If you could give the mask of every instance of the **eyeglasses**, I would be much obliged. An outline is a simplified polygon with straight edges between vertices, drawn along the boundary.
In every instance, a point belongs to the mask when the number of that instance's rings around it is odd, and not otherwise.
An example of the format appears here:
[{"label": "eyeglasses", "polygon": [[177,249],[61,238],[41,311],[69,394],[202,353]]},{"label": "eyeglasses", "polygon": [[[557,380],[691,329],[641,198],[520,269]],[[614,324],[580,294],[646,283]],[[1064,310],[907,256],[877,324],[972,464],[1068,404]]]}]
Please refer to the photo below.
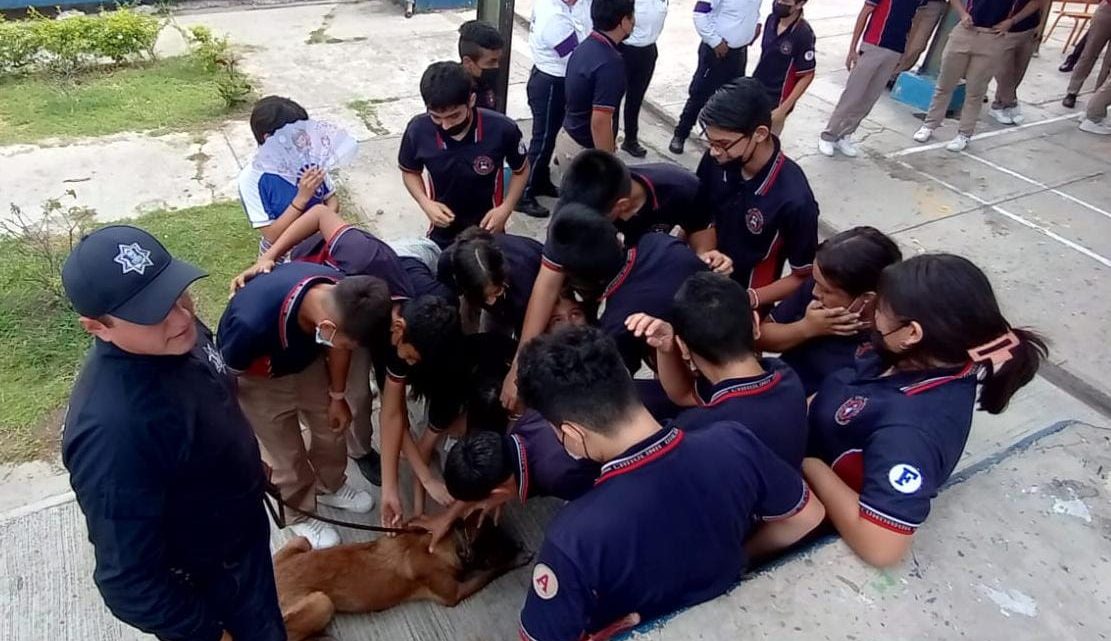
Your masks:
[{"label": "eyeglasses", "polygon": [[748,137],[746,136],[742,136],[730,142],[726,142],[718,140],[714,140],[710,138],[706,130],[703,128],[699,136],[701,140],[707,143],[711,150],[720,153],[725,153],[742,141]]}]

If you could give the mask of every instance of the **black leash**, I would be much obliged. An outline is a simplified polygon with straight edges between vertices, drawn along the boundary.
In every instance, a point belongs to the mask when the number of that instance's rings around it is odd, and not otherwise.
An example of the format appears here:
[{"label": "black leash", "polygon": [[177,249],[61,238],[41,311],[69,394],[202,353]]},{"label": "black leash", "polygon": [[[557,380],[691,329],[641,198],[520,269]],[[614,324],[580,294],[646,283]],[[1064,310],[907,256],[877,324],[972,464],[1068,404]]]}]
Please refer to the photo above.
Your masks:
[{"label": "black leash", "polygon": [[377,526],[359,523],[347,522],[323,516],[315,512],[302,510],[289,504],[282,498],[279,490],[274,484],[267,482],[264,495],[274,500],[274,505],[264,497],[264,504],[276,524],[282,529],[288,526],[285,512],[286,508],[305,516],[314,519],[336,526],[363,531],[395,534],[418,533],[422,534],[428,532],[424,528],[416,527],[408,527],[396,528]]}]

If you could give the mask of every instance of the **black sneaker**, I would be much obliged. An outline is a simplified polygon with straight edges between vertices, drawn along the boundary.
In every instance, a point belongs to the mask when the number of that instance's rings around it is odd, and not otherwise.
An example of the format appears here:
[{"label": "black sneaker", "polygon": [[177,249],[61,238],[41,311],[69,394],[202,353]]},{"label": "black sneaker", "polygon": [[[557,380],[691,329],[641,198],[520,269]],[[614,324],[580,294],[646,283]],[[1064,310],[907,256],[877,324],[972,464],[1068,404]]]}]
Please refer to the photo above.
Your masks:
[{"label": "black sneaker", "polygon": [[379,487],[381,486],[381,461],[379,453],[372,448],[369,453],[359,458],[355,459],[357,466],[363,476],[373,485]]},{"label": "black sneaker", "polygon": [[1068,58],[1058,67],[1059,72],[1066,73],[1071,73],[1076,65],[1077,61],[1076,59]]},{"label": "black sneaker", "polygon": [[669,147],[669,151],[674,154],[681,154],[684,152],[685,138],[675,134],[670,142]]},{"label": "black sneaker", "polygon": [[559,191],[557,187],[548,181],[547,184],[533,187],[531,191],[534,197],[544,196],[548,197],[557,198],[559,197]]},{"label": "black sneaker", "polygon": [[630,141],[626,140],[621,144],[621,149],[630,155],[636,158],[645,158],[648,152],[637,140]]},{"label": "black sneaker", "polygon": [[514,210],[528,216],[535,218],[547,218],[550,214],[549,210],[542,205],[534,198],[522,198],[517,204]]},{"label": "black sneaker", "polygon": [[1076,106],[1077,94],[1067,94],[1062,101],[1062,104],[1064,107],[1072,109]]}]

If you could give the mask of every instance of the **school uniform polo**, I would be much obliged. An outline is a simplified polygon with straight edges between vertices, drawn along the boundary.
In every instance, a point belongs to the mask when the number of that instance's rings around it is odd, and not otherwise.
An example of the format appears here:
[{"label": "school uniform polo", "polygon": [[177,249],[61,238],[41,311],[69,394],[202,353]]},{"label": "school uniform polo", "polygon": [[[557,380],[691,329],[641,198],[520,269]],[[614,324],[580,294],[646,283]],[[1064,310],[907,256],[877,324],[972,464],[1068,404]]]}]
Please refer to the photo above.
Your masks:
[{"label": "school uniform polo", "polygon": [[323,354],[323,347],[316,342],[314,334],[303,331],[298,324],[297,316],[305,294],[312,287],[319,284],[334,284],[343,278],[343,273],[328,266],[302,262],[293,262],[276,266],[270,273],[257,275],[233,296],[220,320],[217,335],[221,354],[228,367],[250,375],[276,378],[302,371]]},{"label": "school uniform polo", "polygon": [[824,382],[810,405],[809,453],[827,462],[844,482],[860,493],[860,517],[900,534],[912,534],[927,518],[931,502],[958,464],[969,434],[976,395],[978,367],[970,363],[962,367],[898,373],[881,377],[886,368],[877,356],[871,355],[858,359],[855,368],[839,371]]},{"label": "school uniform polo", "polygon": [[[279,175],[260,171],[250,163],[240,173],[238,179],[238,190],[241,204],[252,227],[256,229],[268,226],[286,210],[297,195],[297,186]],[[336,192],[331,176],[326,175],[324,181],[305,206],[306,211],[315,205],[322,204]],[[263,237],[260,241],[260,254],[266,251],[271,244]]]},{"label": "school uniform polo", "polygon": [[1012,8],[1014,4],[1013,0],[967,0],[966,9],[972,19],[974,26],[984,28],[991,28],[1009,17],[1013,14]]},{"label": "school uniform polo", "polygon": [[594,143],[591,128],[591,119],[594,111],[615,112],[625,93],[627,83],[624,63],[616,44],[607,36],[594,30],[573,52],[567,65],[565,85],[566,105],[563,128],[575,142],[585,148],[594,148]]},{"label": "school uniform polo", "polygon": [[768,450],[751,432],[736,423],[720,422],[689,433],[668,426],[603,465],[595,487],[562,509],[548,527],[521,616],[520,639],[527,641],[565,641],[582,638],[635,611],[646,621],[719,596],[738,582],[747,564],[742,542],[759,520],[779,520],[796,514],[809,501],[809,491],[798,473]]},{"label": "school uniform polo", "polygon": [[[808,397],[816,391],[827,376],[839,370],[853,367],[856,358],[871,349],[869,332],[862,332],[852,336],[821,336],[810,339],[783,352],[780,357],[798,376]],[[793,323],[803,319],[808,305],[813,301],[814,279],[809,279],[801,288],[775,306],[769,315],[770,320],[779,323]]]},{"label": "school uniform polo", "polygon": [[406,300],[414,297],[413,287],[396,253],[386,243],[367,231],[353,226],[343,226],[327,241],[317,234],[312,245],[300,244],[291,254],[292,259],[329,266],[349,276],[356,275],[376,276],[386,282],[393,300]]},{"label": "school uniform polo", "polygon": [[628,220],[614,220],[615,225],[624,236],[627,245],[635,244],[640,237],[649,232],[656,231],[668,233],[676,226],[680,226],[689,235],[708,228],[711,222],[708,215],[704,215],[696,206],[699,187],[698,177],[682,166],[672,163],[651,163],[630,167],[631,178],[642,186],[648,195],[644,205]]},{"label": "school uniform polo", "polygon": [[675,420],[675,424],[687,432],[723,421],[734,421],[745,426],[776,454],[795,469],[800,469],[806,451],[807,421],[806,397],[800,380],[788,366],[776,359],[769,358],[759,361],[766,372],[759,376],[728,379],[713,384],[702,377],[697,381],[696,390],[700,406],[684,410]]},{"label": "school uniform polo", "polygon": [[[519,334],[535,280],[540,268],[543,245],[534,239],[512,234],[494,234],[492,243],[504,256],[504,269],[506,280],[504,293],[493,305],[483,307],[499,324]],[[437,279],[456,289],[454,272],[450,258],[450,252],[445,251],[438,260]]]},{"label": "school uniform polo", "polygon": [[762,33],[761,56],[753,75],[758,80],[763,84],[774,104],[779,105],[790,95],[799,79],[814,72],[816,65],[815,45],[816,37],[809,23],[800,15],[782,34],[778,33],[780,18],[774,12],[768,17]]},{"label": "school uniform polo", "polygon": [[801,168],[784,154],[778,137],[773,136],[775,148],[770,161],[749,180],[745,180],[739,167],[720,165],[706,152],[696,172],[700,181],[700,206],[711,212],[718,239],[718,249],[734,261],[734,270],[731,277],[745,287],[760,288],[780,278],[785,264],[789,264],[792,273],[810,273],[817,246],[817,226],[819,208],[806,177]]},{"label": "school uniform polo", "polygon": [[600,472],[600,464],[588,459],[576,460],[566,452],[550,423],[534,410],[528,410],[511,426],[507,437],[514,466],[519,498],[523,502],[532,497],[552,496],[568,501],[574,500],[592,488]]},{"label": "school uniform polo", "polygon": [[428,236],[443,249],[464,229],[478,224],[489,210],[501,204],[501,195],[497,188],[503,165],[507,164],[515,174],[526,170],[526,152],[521,133],[515,122],[502,114],[477,107],[474,111],[471,128],[460,141],[448,136],[425,113],[414,117],[407,126],[399,151],[399,164],[402,171],[421,174],[427,170],[427,184],[429,197],[451,209],[455,217],[452,223],[444,228],[431,226]]},{"label": "school uniform polo", "polygon": [[[1009,33],[1020,33],[1029,31],[1039,26],[1041,19],[1041,12],[1040,9],[1033,12],[1022,20],[1015,22]],[[1015,15],[1024,8],[1030,2],[1035,0],[1014,0],[1008,17]]]},{"label": "school uniform polo", "polygon": [[920,6],[925,4],[925,0],[865,0],[866,4],[874,7],[862,38],[862,42],[902,54],[905,50],[908,36],[914,16]]}]

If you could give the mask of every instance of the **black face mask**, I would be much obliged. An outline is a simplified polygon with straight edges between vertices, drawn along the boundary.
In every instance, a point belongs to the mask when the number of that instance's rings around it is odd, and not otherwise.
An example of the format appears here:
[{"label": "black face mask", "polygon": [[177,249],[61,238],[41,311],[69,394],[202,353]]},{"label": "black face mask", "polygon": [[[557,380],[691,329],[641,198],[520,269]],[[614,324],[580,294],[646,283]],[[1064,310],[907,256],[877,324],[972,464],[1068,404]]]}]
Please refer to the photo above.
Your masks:
[{"label": "black face mask", "polygon": [[746,154],[743,153],[739,156],[722,164],[723,168],[728,168],[739,172],[751,160],[755,153],[757,144],[753,144],[753,139],[749,136],[746,145],[751,145]]},{"label": "black face mask", "polygon": [[483,69],[481,71],[479,80],[480,84],[486,88],[493,88],[500,74],[500,67],[493,67],[495,68]]},{"label": "black face mask", "polygon": [[784,18],[790,16],[794,8],[794,7],[780,3],[776,3],[773,8],[775,15],[779,18]]},{"label": "black face mask", "polygon": [[903,329],[906,325],[901,325],[885,334],[873,326],[871,330],[869,340],[874,351],[883,364],[885,368],[895,367],[899,363],[907,358],[909,352],[898,352],[891,349],[887,346],[884,340],[886,336]]},{"label": "black face mask", "polygon": [[472,117],[472,112],[468,111],[467,118],[455,125],[449,128],[442,128],[443,132],[450,137],[458,136],[468,129],[471,123]]}]

